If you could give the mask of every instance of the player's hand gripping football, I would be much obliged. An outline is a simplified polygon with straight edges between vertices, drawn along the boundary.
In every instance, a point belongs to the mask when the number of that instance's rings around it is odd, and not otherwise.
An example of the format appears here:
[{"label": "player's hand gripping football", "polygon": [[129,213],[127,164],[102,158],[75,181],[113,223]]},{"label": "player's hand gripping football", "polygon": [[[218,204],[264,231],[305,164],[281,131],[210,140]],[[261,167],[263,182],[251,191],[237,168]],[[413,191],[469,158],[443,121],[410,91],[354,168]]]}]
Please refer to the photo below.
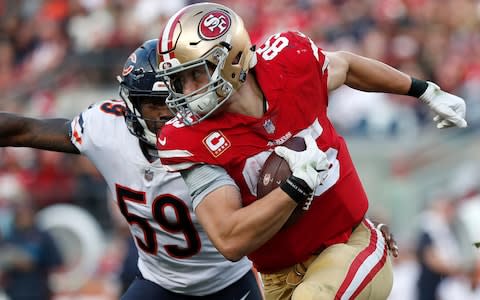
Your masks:
[{"label": "player's hand gripping football", "polygon": [[439,86],[431,82],[428,82],[428,88],[419,98],[422,102],[426,103],[435,114],[434,120],[437,124],[437,128],[445,128],[455,126],[461,128],[467,127],[467,123],[465,119],[466,106],[465,101],[461,98],[452,94],[442,91]]},{"label": "player's hand gripping football", "polygon": [[303,151],[295,151],[282,146],[278,146],[274,149],[276,154],[286,160],[292,172],[292,176],[302,180],[310,189],[310,193],[314,191],[317,186],[323,183],[327,176],[330,164],[325,153],[319,149],[314,139],[309,134],[305,138],[306,149]]}]

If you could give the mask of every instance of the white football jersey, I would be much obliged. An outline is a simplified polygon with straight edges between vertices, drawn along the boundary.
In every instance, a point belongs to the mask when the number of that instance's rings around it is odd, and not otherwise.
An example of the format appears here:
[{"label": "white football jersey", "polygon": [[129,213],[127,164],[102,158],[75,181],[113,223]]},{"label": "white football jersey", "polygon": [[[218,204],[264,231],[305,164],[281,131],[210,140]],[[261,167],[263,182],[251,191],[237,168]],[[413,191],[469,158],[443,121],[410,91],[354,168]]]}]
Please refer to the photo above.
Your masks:
[{"label": "white football jersey", "polygon": [[130,225],[130,230],[135,239],[139,255],[138,265],[143,277],[173,292],[199,296],[214,293],[237,281],[252,268],[250,261],[244,258],[237,262],[228,261],[217,251],[198,222],[193,210],[188,190],[180,174],[166,172],[158,159],[152,164],[145,158],[140,147],[138,138],[131,134],[126,126],[123,114],[124,106],[122,101],[111,100],[95,104],[72,120],[71,127],[72,131],[71,140],[78,150],[92,161],[105,179],[121,212]]}]

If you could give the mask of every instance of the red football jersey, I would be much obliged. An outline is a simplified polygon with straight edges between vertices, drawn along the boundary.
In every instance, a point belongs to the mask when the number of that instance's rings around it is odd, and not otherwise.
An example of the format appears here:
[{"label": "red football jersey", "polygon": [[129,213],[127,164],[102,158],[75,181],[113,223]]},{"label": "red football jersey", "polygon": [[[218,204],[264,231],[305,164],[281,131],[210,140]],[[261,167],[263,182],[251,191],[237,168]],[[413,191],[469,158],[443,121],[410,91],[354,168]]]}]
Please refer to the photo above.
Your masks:
[{"label": "red football jersey", "polygon": [[248,256],[260,272],[274,272],[304,260],[317,251],[332,244],[347,241],[354,226],[362,220],[368,208],[368,201],[347,149],[345,142],[337,133],[327,116],[328,93],[327,86],[327,62],[325,57],[312,41],[299,32],[286,32],[271,36],[257,51],[258,64],[250,72],[254,73],[268,103],[268,108],[262,119],[231,113],[225,113],[209,118],[194,126],[185,126],[175,119],[163,128],[159,136],[158,146],[162,153],[162,163],[172,171],[186,169],[197,163],[203,163],[221,166],[226,170],[239,186],[245,206],[256,200],[256,185],[261,167],[272,149],[294,136],[302,136],[309,134],[315,138],[320,149],[326,152],[328,158],[332,165],[327,180],[315,190],[315,198],[309,210],[293,225],[278,232],[271,240]]}]

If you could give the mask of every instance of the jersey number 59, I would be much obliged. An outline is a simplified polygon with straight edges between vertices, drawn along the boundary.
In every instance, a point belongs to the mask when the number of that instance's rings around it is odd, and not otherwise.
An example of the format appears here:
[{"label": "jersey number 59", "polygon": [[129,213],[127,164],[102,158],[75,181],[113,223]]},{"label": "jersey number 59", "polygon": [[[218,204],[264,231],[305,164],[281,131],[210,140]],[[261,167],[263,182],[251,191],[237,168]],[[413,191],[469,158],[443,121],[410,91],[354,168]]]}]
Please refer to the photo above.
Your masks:
[{"label": "jersey number 59", "polygon": [[[170,194],[164,194],[156,197],[152,203],[151,211],[153,218],[160,226],[165,231],[173,234],[180,233],[185,235],[186,247],[181,247],[178,245],[163,245],[166,252],[171,256],[177,258],[187,258],[192,256],[199,252],[201,247],[201,242],[198,233],[191,220],[188,208],[183,201]],[[118,204],[121,212],[129,224],[138,226],[143,232],[143,239],[135,236],[136,243],[140,249],[152,255],[156,255],[158,251],[158,246],[156,234],[154,229],[147,219],[138,215],[129,212],[127,202],[132,202],[144,206],[148,203],[144,192],[133,190],[116,184],[116,192]],[[166,218],[165,210],[168,207],[174,209],[176,217],[176,223]]]}]

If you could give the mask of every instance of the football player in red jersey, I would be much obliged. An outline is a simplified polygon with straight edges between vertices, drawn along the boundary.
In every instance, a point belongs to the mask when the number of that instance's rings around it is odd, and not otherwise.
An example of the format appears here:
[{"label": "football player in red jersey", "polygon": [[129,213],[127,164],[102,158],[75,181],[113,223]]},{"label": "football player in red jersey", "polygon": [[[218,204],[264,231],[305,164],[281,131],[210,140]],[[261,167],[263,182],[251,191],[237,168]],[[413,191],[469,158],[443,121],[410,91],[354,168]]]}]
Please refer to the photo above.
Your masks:
[{"label": "football player in red jersey", "polygon": [[0,146],[28,147],[84,155],[95,165],[104,178],[111,192],[113,200],[128,223],[139,254],[138,264],[139,272],[121,299],[126,300],[152,300],[156,299],[171,300],[201,299],[216,300],[232,299],[241,300],[260,300],[262,296],[251,262],[246,258],[233,263],[225,259],[216,249],[199,223],[193,211],[192,202],[184,182],[178,173],[166,173],[157,156],[155,131],[173,116],[164,103],[168,93],[163,82],[156,79],[156,40],[149,40],[134,51],[126,61],[120,78],[120,95],[123,100],[108,100],[95,103],[71,120],[62,118],[54,119],[41,119],[29,118],[5,112],[0,112]]},{"label": "football player in red jersey", "polygon": [[[437,127],[466,127],[464,100],[445,92],[433,83],[413,78],[385,64],[347,52],[328,52],[320,49],[302,33],[289,31],[272,35],[259,48],[252,47],[241,18],[228,7],[211,3],[200,3],[185,7],[170,18],[160,37],[158,47],[159,75],[167,84],[171,92],[166,103],[178,117],[168,122],[158,135],[157,145],[163,165],[170,171],[180,171],[190,189],[197,217],[214,244],[225,257],[235,261],[247,254],[262,274],[266,299],[386,299],[392,286],[392,268],[384,238],[365,216],[368,206],[368,200],[342,137],[338,134],[327,116],[328,93],[344,84],[362,91],[383,92],[414,96],[431,108],[436,115]],[[257,199],[256,188],[260,168],[272,150],[286,159],[293,174],[263,198]],[[295,135],[306,139],[306,150],[301,152],[292,151],[280,145]],[[298,204],[307,209],[296,223],[287,228],[281,228]]]}]

